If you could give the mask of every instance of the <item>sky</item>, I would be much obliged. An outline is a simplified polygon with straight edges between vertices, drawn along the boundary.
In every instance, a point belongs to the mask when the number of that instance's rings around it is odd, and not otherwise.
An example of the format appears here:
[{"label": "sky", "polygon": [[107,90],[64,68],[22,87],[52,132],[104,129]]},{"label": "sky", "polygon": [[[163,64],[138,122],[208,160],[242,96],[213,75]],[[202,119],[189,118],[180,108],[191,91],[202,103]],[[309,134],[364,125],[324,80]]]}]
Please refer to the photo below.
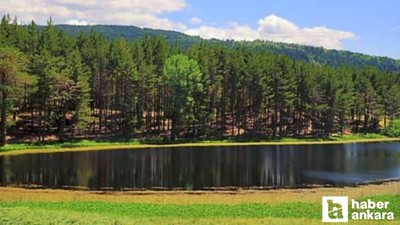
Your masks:
[{"label": "sky", "polygon": [[372,55],[385,56],[400,59],[400,1],[396,0],[249,0],[241,1],[229,0],[103,0],[0,0],[0,15],[9,14],[17,17],[21,23],[26,24],[33,20],[38,24],[44,24],[51,17],[55,24],[69,24],[82,25],[105,24],[133,25],[143,27],[180,31],[187,34],[208,38],[243,40],[254,40],[258,39],[278,42],[293,43],[324,47],[330,49],[348,50]]}]

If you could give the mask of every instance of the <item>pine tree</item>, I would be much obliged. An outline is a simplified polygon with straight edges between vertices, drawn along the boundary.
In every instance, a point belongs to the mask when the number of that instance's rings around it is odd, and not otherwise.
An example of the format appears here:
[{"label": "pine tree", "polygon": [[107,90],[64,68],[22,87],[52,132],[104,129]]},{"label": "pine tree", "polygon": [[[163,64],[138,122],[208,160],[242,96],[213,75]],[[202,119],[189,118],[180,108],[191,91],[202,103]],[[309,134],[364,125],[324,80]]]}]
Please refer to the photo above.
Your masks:
[{"label": "pine tree", "polygon": [[118,122],[123,126],[119,128],[127,138],[133,131],[135,124],[135,111],[138,97],[137,92],[137,71],[132,57],[132,53],[130,47],[124,39],[120,39],[112,43],[110,47],[109,60],[110,82],[115,85],[112,85],[115,90],[111,91],[114,93],[114,98],[113,102],[115,103],[114,107],[120,112],[121,121]]},{"label": "pine tree", "polygon": [[0,47],[0,84],[1,106],[1,113],[0,117],[1,121],[0,126],[0,146],[4,146],[6,142],[7,128],[7,113],[9,109],[9,96],[13,90],[17,90],[14,87],[21,84],[17,83],[18,79],[17,77],[26,69],[26,60],[24,55],[15,48],[5,47]]}]

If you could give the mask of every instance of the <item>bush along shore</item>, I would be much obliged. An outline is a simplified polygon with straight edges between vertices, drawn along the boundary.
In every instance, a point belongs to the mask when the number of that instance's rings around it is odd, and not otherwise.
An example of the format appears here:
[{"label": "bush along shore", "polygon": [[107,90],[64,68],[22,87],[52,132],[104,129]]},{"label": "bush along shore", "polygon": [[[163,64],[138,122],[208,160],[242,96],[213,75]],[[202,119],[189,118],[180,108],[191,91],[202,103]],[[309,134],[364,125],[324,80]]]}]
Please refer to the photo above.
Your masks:
[{"label": "bush along shore", "polygon": [[239,146],[270,145],[286,145],[309,144],[332,144],[349,143],[372,142],[391,142],[400,141],[400,138],[396,138],[383,135],[376,134],[360,135],[352,135],[334,136],[327,138],[281,138],[277,139],[243,138],[213,139],[215,140],[187,139],[181,139],[173,141],[153,140],[135,139],[122,141],[92,140],[84,140],[60,143],[55,141],[51,142],[23,143],[8,144],[5,146],[0,148],[0,155],[8,154],[41,153],[49,152],[76,151],[105,150],[137,148],[171,147],[200,146],[198,147],[227,146]]}]

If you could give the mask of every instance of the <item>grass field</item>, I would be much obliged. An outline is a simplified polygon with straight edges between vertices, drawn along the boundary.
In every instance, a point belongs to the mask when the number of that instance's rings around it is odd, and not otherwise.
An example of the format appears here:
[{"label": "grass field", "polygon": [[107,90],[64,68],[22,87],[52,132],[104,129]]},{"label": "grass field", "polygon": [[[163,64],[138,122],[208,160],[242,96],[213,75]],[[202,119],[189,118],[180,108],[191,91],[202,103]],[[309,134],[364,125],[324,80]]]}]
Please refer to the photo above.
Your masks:
[{"label": "grass field", "polygon": [[226,191],[208,192],[204,191],[162,192],[153,191],[131,192],[93,192],[37,189],[0,188],[0,224],[280,224],[284,225],[309,224],[321,224],[321,197],[325,195],[331,196],[344,195],[361,200],[368,198],[378,201],[390,201],[389,210],[395,212],[397,221],[386,221],[377,223],[373,221],[351,221],[350,224],[400,224],[400,219],[396,213],[400,213],[400,184],[395,182],[378,185],[372,185],[356,187],[288,190],[254,191]]},{"label": "grass field", "polygon": [[102,150],[108,150],[134,148],[174,147],[181,147],[188,146],[199,147],[222,146],[240,146],[273,145],[287,145],[316,144],[333,144],[348,143],[371,142],[381,142],[400,141],[400,138],[393,138],[377,134],[360,135],[354,135],[334,136],[327,138],[292,138],[270,139],[237,139],[215,140],[180,140],[179,142],[173,143],[158,141],[149,141],[133,140],[120,142],[118,141],[104,141],[84,140],[73,142],[57,143],[59,142],[31,143],[8,144],[5,146],[0,148],[0,155],[13,155],[31,153],[51,153],[56,152],[79,151]]}]

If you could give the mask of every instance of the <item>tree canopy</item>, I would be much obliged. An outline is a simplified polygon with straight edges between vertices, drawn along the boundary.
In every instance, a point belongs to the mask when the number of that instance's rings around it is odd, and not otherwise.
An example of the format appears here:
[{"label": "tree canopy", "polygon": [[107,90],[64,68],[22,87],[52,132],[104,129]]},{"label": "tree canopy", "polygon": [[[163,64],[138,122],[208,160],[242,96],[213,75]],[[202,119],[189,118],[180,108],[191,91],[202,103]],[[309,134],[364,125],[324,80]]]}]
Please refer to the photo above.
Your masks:
[{"label": "tree canopy", "polygon": [[202,92],[201,76],[201,72],[196,61],[184,55],[174,55],[166,59],[164,70],[164,76],[162,80],[162,83],[165,88],[163,110],[167,118],[171,120],[172,125],[171,136],[172,139],[179,135],[180,130],[180,126],[184,123],[190,127],[192,123],[196,122],[195,117],[196,119],[195,107],[199,104],[199,100],[196,95]]},{"label": "tree canopy", "polygon": [[3,145],[7,134],[13,140],[45,140],[54,136],[61,141],[79,138],[136,138],[153,139],[246,137],[263,138],[294,136],[318,136],[327,137],[333,134],[380,132],[400,116],[400,73],[395,69],[383,70],[374,64],[361,66],[337,65],[312,61],[306,61],[280,54],[267,48],[258,48],[258,42],[228,44],[221,42],[201,42],[188,46],[168,42],[163,36],[148,36],[130,41],[122,37],[110,40],[95,30],[71,35],[49,22],[47,26],[39,28],[33,22],[27,26],[20,26],[5,15],[0,25],[1,131]]}]

